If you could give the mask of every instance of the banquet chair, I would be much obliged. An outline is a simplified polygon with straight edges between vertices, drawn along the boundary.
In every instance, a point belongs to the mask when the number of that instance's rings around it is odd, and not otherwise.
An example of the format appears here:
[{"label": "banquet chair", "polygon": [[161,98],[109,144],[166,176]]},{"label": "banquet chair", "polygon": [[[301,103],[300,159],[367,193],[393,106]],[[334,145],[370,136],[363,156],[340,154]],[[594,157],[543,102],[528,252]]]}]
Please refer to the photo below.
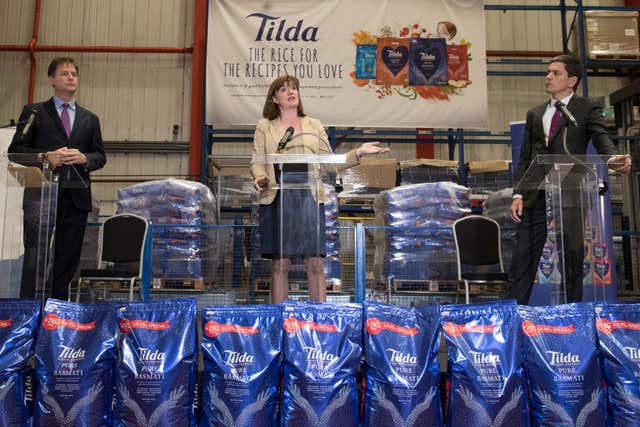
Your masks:
[{"label": "banquet chair", "polygon": [[[93,282],[97,282],[102,285],[106,295],[107,284],[115,282],[126,282],[129,286],[129,300],[133,299],[135,281],[141,282],[144,259],[145,244],[148,230],[148,221],[141,216],[129,213],[115,214],[105,220],[102,227],[99,262],[98,269],[82,269],[77,284],[76,302],[79,302],[83,285],[89,285]],[[95,298],[95,288],[89,287],[92,303]],[[71,285],[69,285],[69,298],[71,298]]]},{"label": "banquet chair", "polygon": [[[493,219],[480,215],[471,215],[460,218],[453,223],[453,228],[457,257],[458,283],[464,283],[465,303],[470,304],[470,283],[477,283],[483,285],[506,285],[508,276],[504,271],[501,249],[501,238],[500,225]],[[499,266],[499,272],[487,271],[489,266]]]}]

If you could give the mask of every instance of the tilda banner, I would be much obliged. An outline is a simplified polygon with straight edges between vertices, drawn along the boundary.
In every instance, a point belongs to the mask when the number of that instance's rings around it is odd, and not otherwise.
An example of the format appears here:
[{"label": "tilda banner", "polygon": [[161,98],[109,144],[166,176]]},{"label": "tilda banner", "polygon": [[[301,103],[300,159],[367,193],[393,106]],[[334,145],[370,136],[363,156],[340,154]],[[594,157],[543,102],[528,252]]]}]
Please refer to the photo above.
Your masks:
[{"label": "tilda banner", "polygon": [[487,128],[487,98],[484,3],[479,0],[262,0],[209,0],[206,94],[206,122],[214,125],[255,124],[261,117],[268,86],[277,76],[288,74],[300,79],[300,94],[306,114],[321,120],[324,125],[370,127]]}]

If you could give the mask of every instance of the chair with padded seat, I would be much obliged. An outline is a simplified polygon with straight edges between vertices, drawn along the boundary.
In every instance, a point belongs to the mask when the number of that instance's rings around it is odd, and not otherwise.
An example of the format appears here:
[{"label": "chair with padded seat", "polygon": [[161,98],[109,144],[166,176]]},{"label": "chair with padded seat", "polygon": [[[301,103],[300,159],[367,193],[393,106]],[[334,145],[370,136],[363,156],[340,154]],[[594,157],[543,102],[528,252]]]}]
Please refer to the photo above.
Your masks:
[{"label": "chair with padded seat", "polygon": [[[76,302],[79,301],[83,284],[89,284],[93,282],[111,283],[120,281],[129,283],[129,299],[133,300],[135,281],[141,282],[143,266],[145,245],[148,229],[148,222],[144,217],[129,213],[115,214],[105,220],[102,227],[99,264],[97,269],[82,269],[78,280]],[[94,301],[94,289],[89,287],[92,297]],[[69,289],[69,298],[71,298],[71,289]]]},{"label": "chair with padded seat", "polygon": [[[453,228],[457,255],[458,281],[464,283],[465,303],[469,305],[470,297],[469,283],[473,283],[493,285],[506,285],[508,276],[504,271],[501,249],[501,236],[500,225],[494,220],[488,217],[480,215],[469,215],[454,221]],[[487,271],[490,266],[500,267],[498,272]]]}]

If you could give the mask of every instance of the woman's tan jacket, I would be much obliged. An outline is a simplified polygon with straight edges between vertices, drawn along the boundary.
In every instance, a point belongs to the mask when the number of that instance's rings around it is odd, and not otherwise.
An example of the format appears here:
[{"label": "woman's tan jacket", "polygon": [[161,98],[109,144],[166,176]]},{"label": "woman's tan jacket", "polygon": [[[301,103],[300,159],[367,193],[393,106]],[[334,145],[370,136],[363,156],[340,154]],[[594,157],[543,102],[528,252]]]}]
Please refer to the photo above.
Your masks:
[{"label": "woman's tan jacket", "polygon": [[[283,131],[279,128],[277,120],[270,120],[263,118],[257,123],[254,138],[252,154],[251,173],[254,180],[265,176],[269,178],[269,184],[261,191],[259,204],[271,204],[277,195],[276,183],[275,172],[273,164],[266,164],[265,155],[276,153],[278,143],[283,135]],[[329,146],[311,134],[293,138],[287,145],[287,154],[332,154]],[[329,140],[320,120],[300,116],[301,133],[311,133],[317,135],[325,141]],[[323,165],[323,170],[327,170],[324,166],[337,171],[343,170],[358,165],[359,161],[356,155],[356,149],[346,152],[346,163],[333,165]],[[326,196],[323,191],[320,195],[320,202],[326,202]],[[318,200],[315,189],[312,185],[312,194],[315,200]]]}]

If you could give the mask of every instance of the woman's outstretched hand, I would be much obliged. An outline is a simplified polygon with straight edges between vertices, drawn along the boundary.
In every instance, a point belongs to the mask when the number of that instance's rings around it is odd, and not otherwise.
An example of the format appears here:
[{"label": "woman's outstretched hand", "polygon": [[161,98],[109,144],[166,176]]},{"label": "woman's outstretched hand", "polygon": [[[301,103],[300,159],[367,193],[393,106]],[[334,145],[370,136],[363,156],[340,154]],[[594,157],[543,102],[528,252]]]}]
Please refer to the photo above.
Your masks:
[{"label": "woman's outstretched hand", "polygon": [[370,154],[374,155],[386,153],[390,151],[390,147],[381,147],[379,141],[375,141],[373,142],[368,142],[361,145],[356,151],[356,155],[359,157]]}]

